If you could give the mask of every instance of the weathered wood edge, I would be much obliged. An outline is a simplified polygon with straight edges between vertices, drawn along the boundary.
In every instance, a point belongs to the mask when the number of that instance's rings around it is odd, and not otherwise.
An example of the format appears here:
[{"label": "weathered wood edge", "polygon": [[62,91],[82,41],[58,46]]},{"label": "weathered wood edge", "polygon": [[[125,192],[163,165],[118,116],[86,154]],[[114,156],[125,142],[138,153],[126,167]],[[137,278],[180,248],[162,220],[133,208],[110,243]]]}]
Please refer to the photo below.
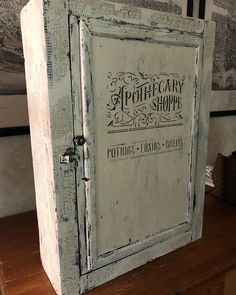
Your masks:
[{"label": "weathered wood edge", "polygon": [[[193,47],[198,47],[201,36],[200,35],[184,34],[179,33],[181,32],[171,30],[164,28],[144,27],[137,24],[121,23],[115,23],[108,20],[105,22],[101,20],[93,19],[86,19],[82,18],[80,19],[86,21],[87,25],[93,36],[101,36],[114,37],[125,40],[134,39],[138,40],[142,40],[146,42],[157,42],[164,43],[172,45],[179,44],[180,46]],[[128,32],[126,31],[128,27]]]},{"label": "weathered wood edge", "polygon": [[68,1],[44,1],[44,13],[47,52],[48,77],[49,85],[50,109],[53,153],[54,171],[54,178],[56,198],[56,205],[58,221],[58,231],[60,270],[61,290],[61,294],[80,294],[79,274],[79,250],[77,204],[75,162],[66,163],[61,163],[60,156],[69,154],[74,152],[74,144],[73,140],[74,136],[73,103],[71,88],[70,59],[69,20],[69,12]]},{"label": "weathered wood edge", "polygon": [[[34,48],[33,52],[41,52],[43,57],[42,62],[42,66],[44,70],[42,74],[44,84],[47,89],[42,95],[45,100],[45,104],[48,104],[49,114],[41,119],[49,118],[46,126],[36,126],[40,131],[51,133],[46,136],[52,139],[42,151],[42,144],[46,138],[36,138],[32,136],[33,147],[37,139],[40,143],[40,147],[36,149],[34,157],[37,157],[36,151],[42,154],[41,161],[45,161],[45,165],[49,167],[50,171],[49,175],[43,176],[43,171],[40,167],[39,161],[34,165],[38,167],[35,170],[41,170],[41,177],[47,177],[46,181],[51,184],[51,192],[46,191],[43,184],[38,183],[38,187],[43,188],[40,195],[38,191],[37,198],[38,208],[45,202],[50,204],[50,210],[39,210],[39,224],[43,224],[43,219],[53,220],[51,224],[48,224],[48,231],[53,236],[40,234],[40,238],[43,264],[48,275],[57,293],[70,295],[80,293],[78,258],[79,252],[78,237],[76,195],[75,164],[74,162],[66,164],[60,162],[60,156],[65,155],[74,151],[73,136],[73,120],[71,86],[70,65],[70,52],[68,10],[68,1],[45,1],[31,0],[24,9],[29,16],[38,9],[38,17],[30,20],[43,29],[44,39],[38,44],[31,44]],[[39,98],[30,94],[35,93],[35,89],[29,89],[29,100],[34,107],[34,100]],[[54,253],[47,252],[47,248],[53,241],[57,244]],[[35,74],[29,66],[26,70],[28,79]],[[32,42],[25,37],[25,47]],[[23,27],[27,27],[27,20],[22,16],[24,22]],[[36,77],[40,73],[42,69],[38,67]],[[34,130],[31,133],[36,135],[38,131]],[[36,60],[32,60],[31,62],[38,64]],[[24,35],[28,35],[28,30],[26,30]],[[54,260],[58,260],[58,265],[56,265]],[[31,108],[31,117],[34,111]],[[50,162],[46,159],[50,156]],[[32,53],[29,51],[27,57]],[[32,123],[35,118],[31,118]],[[28,29],[33,31],[32,27]],[[37,82],[41,87],[41,83]]]},{"label": "weathered wood edge", "polygon": [[205,191],[205,170],[207,157],[208,134],[210,113],[209,110],[209,102],[211,94],[212,69],[213,63],[212,59],[214,47],[215,23],[206,21],[203,39],[204,43],[203,55],[203,59],[201,83],[201,89],[200,106],[198,124],[197,156],[196,161],[197,165],[196,168],[195,191],[195,200],[193,218],[193,234],[192,239],[195,240],[201,238],[202,232],[203,220],[199,217],[203,216],[204,207]]},{"label": "weathered wood edge", "polygon": [[94,126],[94,106],[92,90],[91,55],[91,48],[92,38],[91,33],[84,21],[81,21],[79,29],[80,33],[81,59],[81,66],[82,68],[81,73],[82,95],[81,99],[83,108],[83,125],[86,142],[84,146],[85,174],[87,181],[85,181],[86,201],[86,219],[87,235],[86,239],[87,243],[88,270],[91,270],[94,263],[96,262],[91,260],[97,256],[96,241],[96,206],[95,183],[95,169],[94,165],[95,159],[94,143],[95,139]]},{"label": "weathered wood edge", "polygon": [[57,229],[56,198],[53,176],[53,158],[51,136],[51,131],[49,109],[49,96],[47,72],[47,62],[45,54],[45,38],[43,12],[43,4],[37,0],[33,0],[23,8],[21,15],[21,22],[24,52],[27,85],[29,118],[31,133],[31,142],[33,158],[34,179],[35,183],[36,195],[37,213],[39,222],[40,244],[40,250],[43,265],[57,293],[61,293],[59,258],[55,253],[59,253],[59,247],[57,237],[58,227]]},{"label": "weathered wood edge", "polygon": [[[74,133],[75,137],[83,135],[83,119],[81,115],[82,114],[81,91],[81,76],[80,45],[80,39],[78,27],[78,20],[76,16],[70,15],[69,19],[70,25],[70,35],[71,57],[71,70],[72,92],[73,107],[74,125]],[[78,258],[78,265],[80,268],[80,272],[84,274],[84,269],[87,264],[86,237],[86,226],[84,221],[86,214],[86,203],[84,185],[84,150],[82,146],[75,145],[75,151],[77,164],[76,167],[77,203],[78,219],[78,224],[79,240],[80,252]]]},{"label": "weathered wood edge", "polygon": [[185,17],[166,13],[144,8],[140,8],[128,5],[106,1],[98,0],[81,1],[75,0],[71,0],[69,4],[70,13],[76,15],[86,17],[90,17],[124,23],[128,22],[145,26],[152,26],[156,28],[163,27],[175,30],[183,31],[192,33],[201,34],[204,29],[204,21],[199,19],[194,19],[189,17]]},{"label": "weathered wood edge", "polygon": [[194,199],[195,190],[194,192],[195,187],[196,167],[197,140],[198,134],[198,118],[200,105],[201,87],[201,79],[200,75],[202,70],[202,66],[201,61],[203,57],[202,50],[203,52],[203,40],[201,40],[196,48],[195,62],[194,85],[194,90],[191,108],[192,112],[191,125],[191,137],[189,155],[189,183],[188,187],[189,201],[189,208],[188,212],[189,222],[192,226],[193,217]]}]

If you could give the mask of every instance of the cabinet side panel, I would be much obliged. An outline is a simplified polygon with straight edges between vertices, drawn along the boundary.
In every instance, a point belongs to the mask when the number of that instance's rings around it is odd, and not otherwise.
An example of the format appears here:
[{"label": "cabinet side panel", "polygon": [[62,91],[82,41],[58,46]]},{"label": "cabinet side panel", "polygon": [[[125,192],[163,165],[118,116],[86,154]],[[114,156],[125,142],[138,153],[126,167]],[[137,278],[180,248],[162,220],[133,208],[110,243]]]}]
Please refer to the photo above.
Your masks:
[{"label": "cabinet side panel", "polygon": [[67,155],[73,155],[75,150],[73,138],[81,134],[74,132],[74,120],[73,116],[74,100],[78,99],[71,90],[71,48],[69,34],[70,34],[69,19],[70,12],[68,6],[68,1],[44,1],[44,26],[46,43],[48,88],[51,138],[52,145],[54,177],[53,179],[54,183],[56,200],[58,236],[60,266],[61,286],[61,294],[68,295],[80,294],[79,273],[79,267],[78,263],[79,259],[78,233],[77,198],[75,170],[76,168],[76,160],[72,156],[68,162],[63,162],[61,157]]},{"label": "cabinet side panel", "polygon": [[47,76],[47,65],[43,12],[43,6],[42,1],[32,0],[23,9],[21,13],[21,23],[25,62],[29,116],[31,135],[32,150],[37,209],[40,238],[40,247],[42,263],[57,293],[61,295],[59,253],[58,249],[57,230],[56,201],[54,190],[52,148],[51,135],[49,105],[49,100]]}]

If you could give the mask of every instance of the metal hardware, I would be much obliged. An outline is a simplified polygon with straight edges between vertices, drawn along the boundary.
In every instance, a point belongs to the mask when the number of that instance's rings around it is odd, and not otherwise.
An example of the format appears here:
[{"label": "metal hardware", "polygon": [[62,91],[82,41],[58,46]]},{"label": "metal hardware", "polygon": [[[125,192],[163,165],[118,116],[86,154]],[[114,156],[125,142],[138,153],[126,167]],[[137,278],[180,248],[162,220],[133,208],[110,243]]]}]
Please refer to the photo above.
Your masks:
[{"label": "metal hardware", "polygon": [[83,135],[79,135],[81,136],[78,136],[74,138],[74,142],[76,146],[80,146],[84,145],[86,141],[84,136]]},{"label": "metal hardware", "polygon": [[72,148],[68,148],[63,155],[60,156],[60,162],[61,164],[65,164],[73,162],[76,160],[76,155],[73,149]]}]

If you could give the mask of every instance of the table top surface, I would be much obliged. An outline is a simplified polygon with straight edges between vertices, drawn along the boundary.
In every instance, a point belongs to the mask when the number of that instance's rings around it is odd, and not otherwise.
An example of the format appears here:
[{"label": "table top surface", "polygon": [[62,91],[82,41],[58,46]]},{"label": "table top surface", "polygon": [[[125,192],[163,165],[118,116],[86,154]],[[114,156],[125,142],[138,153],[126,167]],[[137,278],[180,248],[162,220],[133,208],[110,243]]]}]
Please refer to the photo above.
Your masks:
[{"label": "table top surface", "polygon": [[[154,295],[159,294],[163,295],[176,294],[193,286],[209,279],[213,276],[236,267],[236,207],[226,204],[207,193],[205,205],[203,237],[197,241],[170,253],[111,281],[87,293],[89,295],[139,295],[143,294]],[[0,288],[4,295],[56,295],[43,269],[40,260],[36,211],[0,219]]]}]

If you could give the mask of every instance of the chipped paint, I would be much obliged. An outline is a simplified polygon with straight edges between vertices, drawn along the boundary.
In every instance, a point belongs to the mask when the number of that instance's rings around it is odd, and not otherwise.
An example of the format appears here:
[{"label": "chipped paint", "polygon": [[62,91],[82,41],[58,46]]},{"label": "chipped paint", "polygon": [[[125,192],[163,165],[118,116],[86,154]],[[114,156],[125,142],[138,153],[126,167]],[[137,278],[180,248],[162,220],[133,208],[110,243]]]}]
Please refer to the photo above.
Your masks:
[{"label": "chipped paint", "polygon": [[[162,13],[147,9],[105,1],[65,1],[45,1],[41,4],[36,0],[31,0],[22,13],[22,24],[26,62],[30,117],[32,127],[32,140],[40,232],[41,250],[43,265],[58,294],[70,295],[81,294],[88,290],[158,257],[199,238],[201,234],[204,193],[204,167],[206,156],[206,142],[208,122],[207,99],[210,95],[211,75],[214,27],[211,23]],[[160,128],[146,128],[131,131],[126,141],[145,133],[151,140],[137,139],[131,143],[138,149],[146,141],[145,154],[140,157],[131,157],[123,159],[122,165],[135,162],[133,172],[139,182],[132,181],[129,194],[125,197],[104,193],[109,182],[112,182],[112,190],[117,190],[116,183],[112,177],[117,172],[113,169],[107,174],[109,165],[120,165],[118,160],[110,163],[108,158],[103,160],[103,176],[96,174],[102,165],[94,166],[102,155],[97,153],[102,151],[111,138],[98,127],[102,120],[99,116],[104,111],[98,101],[112,92],[101,92],[96,101],[94,92],[99,81],[103,90],[108,89],[101,78],[95,75],[94,54],[98,52],[100,42],[104,53],[111,38],[114,44],[123,48],[129,44],[144,44],[151,55],[154,48],[161,53],[166,52],[166,57],[173,58],[172,48],[176,47],[175,53],[181,55],[181,50],[185,50],[185,58],[181,66],[177,65],[179,60],[173,61],[175,72],[169,68],[164,56],[157,65],[158,56],[149,63],[162,70],[161,75],[179,75],[176,69],[185,69],[190,74],[183,79],[193,86],[185,86],[184,95],[191,95],[188,109],[183,112],[184,122],[189,139],[184,139],[184,132],[179,142],[186,141],[186,147],[182,149],[175,149],[166,155],[162,149],[154,158],[152,152],[159,147],[163,148],[167,139],[163,137],[159,145],[153,139],[153,135],[161,137],[166,127]],[[155,182],[159,183],[159,192],[165,192],[165,199],[159,201],[165,210],[173,208],[171,199],[171,190],[175,193],[184,182],[180,174],[175,180],[178,185],[166,186],[170,191],[167,195],[162,184],[166,181],[160,173],[156,174],[160,166],[152,167],[157,158],[164,159],[160,167],[167,173],[167,160],[172,156],[172,161],[170,167],[174,169],[181,161],[189,173],[184,175],[187,185],[184,203],[175,204],[175,208],[170,215],[159,212],[152,222],[148,222],[149,215],[160,207],[156,201],[155,194],[149,194],[149,198],[143,198],[150,188],[155,188]],[[142,51],[133,70],[133,76],[137,81],[150,78],[145,68],[147,58]],[[134,201],[132,192],[142,182],[145,189]],[[40,38],[38,43],[31,43],[32,31],[39,32]],[[103,63],[103,69],[107,66],[106,61],[111,60],[110,53],[96,61]],[[130,143],[118,142],[124,144],[120,151],[132,151]],[[170,131],[168,145],[175,145],[177,141]],[[147,215],[140,223],[135,224],[135,216],[142,216]],[[125,188],[124,168],[119,173]],[[97,195],[99,185],[98,178],[104,191]],[[192,60],[192,68],[188,66],[187,58]],[[125,65],[133,68],[133,63],[127,61]],[[179,192],[175,197],[184,200]],[[41,181],[45,177],[46,180],[43,187]],[[165,206],[161,201],[169,199]],[[100,75],[106,77],[101,68]],[[40,131],[40,142],[36,135]],[[136,53],[132,51],[131,60]],[[143,168],[143,177],[139,176]],[[122,215],[129,208],[129,213]],[[102,148],[96,149],[95,144]],[[126,99],[131,95],[130,91]]]}]

